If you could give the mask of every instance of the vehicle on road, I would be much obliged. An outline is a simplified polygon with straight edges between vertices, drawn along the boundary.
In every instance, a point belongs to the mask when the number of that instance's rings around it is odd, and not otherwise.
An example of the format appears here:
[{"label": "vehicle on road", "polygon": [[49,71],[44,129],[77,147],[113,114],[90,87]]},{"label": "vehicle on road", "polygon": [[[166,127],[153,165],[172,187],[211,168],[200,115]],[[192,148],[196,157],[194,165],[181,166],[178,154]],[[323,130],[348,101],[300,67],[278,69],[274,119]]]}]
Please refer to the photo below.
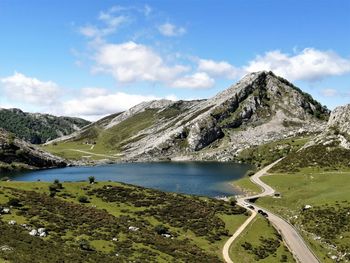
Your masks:
[{"label": "vehicle on road", "polygon": [[254,206],[250,205],[248,205],[247,208],[254,210],[255,210]]},{"label": "vehicle on road", "polygon": [[265,217],[268,217],[268,214],[262,210],[260,209],[259,208],[258,213]]}]

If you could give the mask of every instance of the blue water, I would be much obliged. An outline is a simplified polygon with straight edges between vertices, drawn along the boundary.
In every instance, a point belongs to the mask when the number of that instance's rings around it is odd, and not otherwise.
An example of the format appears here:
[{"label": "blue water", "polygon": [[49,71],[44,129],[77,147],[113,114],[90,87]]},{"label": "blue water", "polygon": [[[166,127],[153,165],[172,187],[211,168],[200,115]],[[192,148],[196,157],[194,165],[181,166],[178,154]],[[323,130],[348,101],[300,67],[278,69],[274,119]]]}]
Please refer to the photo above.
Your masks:
[{"label": "blue water", "polygon": [[[25,172],[15,174],[11,174],[12,180],[21,181],[51,181],[58,179],[63,182],[66,181],[78,181],[87,180],[89,176],[94,176],[97,181],[116,181],[157,189],[169,192],[174,192],[207,196],[232,195],[241,193],[238,190],[233,188],[229,183],[242,177],[251,166],[243,164],[208,162],[165,162],[163,163],[128,163],[107,165],[88,167],[72,167]],[[9,174],[3,174],[0,176],[9,176]]]}]

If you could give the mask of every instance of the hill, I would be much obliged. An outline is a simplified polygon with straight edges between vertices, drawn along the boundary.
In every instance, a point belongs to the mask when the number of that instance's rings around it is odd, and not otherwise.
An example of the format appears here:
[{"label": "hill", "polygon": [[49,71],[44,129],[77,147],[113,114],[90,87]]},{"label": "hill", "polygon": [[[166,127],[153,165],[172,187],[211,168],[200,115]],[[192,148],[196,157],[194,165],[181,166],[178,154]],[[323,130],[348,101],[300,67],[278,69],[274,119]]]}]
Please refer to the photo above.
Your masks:
[{"label": "hill", "polygon": [[[245,209],[221,200],[158,191],[135,186],[111,182],[107,183],[99,182],[92,184],[85,182],[74,183],[12,182],[3,182],[0,187],[0,207],[10,208],[9,213],[0,215],[0,242],[1,246],[0,255],[0,262],[4,259],[13,262],[68,262],[72,263],[93,262],[222,262],[221,251],[223,244],[235,230],[248,217]],[[39,229],[46,234],[40,237],[38,233]],[[50,194],[55,189],[55,195]]]},{"label": "hill", "polygon": [[0,128],[0,170],[6,170],[29,169],[43,168],[56,167],[62,167],[66,166],[66,162],[61,158],[52,155],[44,151],[33,145],[15,137],[14,135]]},{"label": "hill", "polygon": [[0,109],[0,127],[10,132],[14,133],[17,137],[33,144],[39,144],[71,133],[89,124],[90,122],[80,118],[64,117],[57,117],[49,114],[29,113],[24,112],[19,109]]},{"label": "hill", "polygon": [[74,157],[79,159],[83,156],[93,157],[103,153],[113,159],[128,161],[181,160],[219,160],[224,161],[233,160],[240,151],[254,145],[259,145],[300,134],[315,133],[322,131],[329,116],[329,110],[286,80],[270,72],[263,71],[249,74],[236,84],[226,90],[207,100],[183,101],[175,101],[164,100],[141,103],[127,111],[106,118],[68,136],[49,142],[46,149],[55,153],[65,155],[68,149],[78,152]]}]

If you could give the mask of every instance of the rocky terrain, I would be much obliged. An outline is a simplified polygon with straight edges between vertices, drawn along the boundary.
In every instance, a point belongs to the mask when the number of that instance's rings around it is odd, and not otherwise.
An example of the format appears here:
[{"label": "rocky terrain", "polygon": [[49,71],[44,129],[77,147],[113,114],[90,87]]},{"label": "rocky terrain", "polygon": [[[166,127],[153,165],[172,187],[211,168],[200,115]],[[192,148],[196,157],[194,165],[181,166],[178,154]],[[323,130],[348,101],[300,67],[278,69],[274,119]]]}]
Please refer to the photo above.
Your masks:
[{"label": "rocky terrain", "polygon": [[19,109],[4,109],[0,108],[0,127],[10,132],[14,133],[18,137],[28,142],[35,144],[39,144],[71,133],[78,130],[83,127],[89,124],[90,122],[79,118],[65,117],[57,117],[49,114],[29,113],[24,112]]},{"label": "rocky terrain", "polygon": [[308,144],[304,147],[306,148],[314,145],[321,144],[327,146],[338,146],[350,150],[350,104],[338,107],[332,111],[326,128],[324,131]]},{"label": "rocky terrain", "polygon": [[332,111],[325,129],[307,143],[297,152],[288,156],[280,163],[274,167],[275,170],[282,171],[296,171],[302,168],[309,167],[333,169],[347,169],[350,165],[350,105],[338,107]]},{"label": "rocky terrain", "polygon": [[90,144],[97,149],[101,149],[115,155],[120,155],[123,161],[186,160],[213,160],[228,161],[234,159],[236,154],[248,147],[302,134],[321,132],[324,128],[329,115],[328,109],[317,102],[310,95],[303,92],[288,81],[269,72],[263,71],[246,75],[242,80],[212,98],[206,100],[184,101],[176,101],[162,100],[142,103],[125,112],[108,117],[68,136],[49,142],[49,144],[58,144],[63,145],[68,142],[78,145]]},{"label": "rocky terrain", "polygon": [[66,162],[61,158],[52,155],[44,151],[33,145],[15,137],[14,135],[0,128],[0,170],[32,169],[40,168],[57,167],[62,167],[66,166]]}]

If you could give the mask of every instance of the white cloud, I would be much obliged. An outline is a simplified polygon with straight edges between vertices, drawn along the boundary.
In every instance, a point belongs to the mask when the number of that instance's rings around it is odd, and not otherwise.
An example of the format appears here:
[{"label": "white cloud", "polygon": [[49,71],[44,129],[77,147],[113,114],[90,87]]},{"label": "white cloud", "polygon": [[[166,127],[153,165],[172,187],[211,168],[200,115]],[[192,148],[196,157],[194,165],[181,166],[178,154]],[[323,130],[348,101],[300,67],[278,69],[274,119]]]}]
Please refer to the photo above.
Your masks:
[{"label": "white cloud", "polygon": [[57,84],[51,81],[42,81],[35,78],[28,77],[20,73],[15,72],[14,75],[3,78],[0,80],[2,84],[4,93],[7,98],[14,101],[33,104],[46,105],[50,105],[55,103],[60,90]]},{"label": "white cloud", "polygon": [[107,11],[102,11],[99,13],[98,20],[102,22],[102,25],[98,27],[95,25],[87,25],[79,28],[79,33],[89,38],[102,38],[115,32],[122,25],[128,23],[131,19],[127,16],[123,15],[119,15],[113,14],[117,11],[116,10],[112,8]]},{"label": "white cloud", "polygon": [[177,27],[176,25],[169,23],[165,23],[161,25],[158,28],[159,31],[162,35],[170,37],[180,36],[186,33],[186,29],[183,27]]},{"label": "white cloud", "polygon": [[203,72],[198,72],[191,75],[188,75],[180,78],[174,81],[171,85],[173,87],[179,88],[183,88],[200,89],[213,87],[215,83],[215,80],[208,75],[207,73]]},{"label": "white cloud", "polygon": [[297,54],[289,55],[277,50],[268,52],[261,56],[257,56],[254,60],[249,62],[247,66],[243,68],[247,71],[250,72],[265,70],[271,70],[278,75],[282,76],[292,81],[297,80],[315,81],[323,79],[329,76],[335,76],[350,73],[350,59],[346,59],[341,57],[333,51],[322,51],[312,48],[306,48]]},{"label": "white cloud", "polygon": [[[86,118],[90,120],[95,120],[107,115],[118,112],[125,111],[133,106],[145,101],[157,100],[162,98],[151,95],[146,96],[142,95],[134,94],[130,94],[122,92],[118,92],[106,94],[102,94],[98,95],[93,93],[89,94],[86,93],[86,89],[82,90],[80,98],[69,100],[63,103],[63,111],[65,115],[74,116],[78,116]],[[170,95],[165,98],[173,100],[176,99],[176,96]],[[95,91],[105,89],[94,88]],[[92,91],[91,87],[89,91]]]},{"label": "white cloud", "polygon": [[325,97],[334,97],[338,95],[338,91],[336,89],[332,89],[328,88],[330,89],[324,89],[320,91],[321,95],[323,95]]},{"label": "white cloud", "polygon": [[92,38],[98,36],[100,33],[99,29],[97,27],[90,25],[86,25],[88,26],[84,26],[79,29],[79,32],[83,35],[87,37],[91,37]]},{"label": "white cloud", "polygon": [[95,71],[107,72],[113,75],[116,80],[126,83],[129,82],[141,81],[168,82],[176,78],[180,74],[188,71],[188,68],[181,65],[168,66],[158,54],[148,47],[134,42],[125,42],[127,43],[115,44],[106,44],[99,47],[95,56],[96,64]]},{"label": "white cloud", "polygon": [[90,97],[98,96],[102,96],[108,94],[108,90],[103,88],[88,87],[86,88],[82,88],[81,90],[81,94],[84,96],[88,96],[86,97],[92,96]]},{"label": "white cloud", "polygon": [[223,77],[231,79],[234,79],[242,75],[242,70],[232,65],[225,61],[217,61],[205,59],[200,59],[198,62],[198,71],[206,72],[207,73],[212,76],[217,77]]}]

